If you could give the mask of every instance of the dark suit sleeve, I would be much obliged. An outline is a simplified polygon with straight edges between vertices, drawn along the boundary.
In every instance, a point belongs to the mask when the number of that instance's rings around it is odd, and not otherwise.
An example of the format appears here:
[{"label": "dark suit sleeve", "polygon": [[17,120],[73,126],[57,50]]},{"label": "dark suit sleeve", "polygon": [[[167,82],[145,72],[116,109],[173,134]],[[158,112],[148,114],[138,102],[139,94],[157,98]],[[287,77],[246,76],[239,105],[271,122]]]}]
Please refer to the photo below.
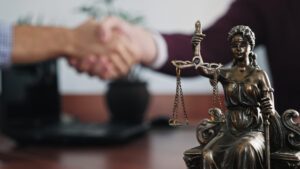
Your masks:
[{"label": "dark suit sleeve", "polygon": [[[255,33],[257,38],[256,43],[260,44],[263,38],[263,29],[264,18],[261,12],[259,0],[238,0],[233,2],[228,10],[225,15],[220,18],[210,27],[203,32],[207,35],[201,43],[201,51],[203,58],[204,62],[212,62],[225,64],[231,62],[232,58],[230,52],[229,44],[227,40],[227,35],[229,31],[233,26],[240,25],[248,25]],[[175,74],[175,68],[170,62],[175,59],[178,60],[191,60],[193,56],[191,41],[192,35],[176,34],[163,34],[163,36],[166,41],[168,48],[168,60],[162,68],[157,71],[169,74]],[[188,70],[183,70],[183,76],[192,76],[197,75],[197,71],[192,68]],[[193,23],[190,24],[193,26]]]}]

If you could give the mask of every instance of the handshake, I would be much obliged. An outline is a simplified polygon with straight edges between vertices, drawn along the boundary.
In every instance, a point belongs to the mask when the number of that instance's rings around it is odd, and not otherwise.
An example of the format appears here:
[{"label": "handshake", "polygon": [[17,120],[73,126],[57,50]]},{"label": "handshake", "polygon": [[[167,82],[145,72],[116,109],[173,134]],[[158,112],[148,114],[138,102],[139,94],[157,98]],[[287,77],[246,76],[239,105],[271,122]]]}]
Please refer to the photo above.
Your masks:
[{"label": "handshake", "polygon": [[70,65],[80,72],[85,72],[92,76],[97,76],[103,79],[114,79],[126,75],[134,64],[141,63],[145,65],[150,65],[155,60],[156,54],[156,46],[151,33],[141,27],[134,25],[115,17],[108,17],[99,22],[91,19],[85,22],[73,29],[53,27],[16,26],[14,29],[14,35],[12,55],[12,63],[16,64],[21,63],[28,63],[37,62],[58,57],[63,56],[67,59]]},{"label": "handshake", "polygon": [[155,44],[149,32],[140,27],[128,23],[116,17],[108,17],[98,23],[95,21],[89,21],[76,28],[74,31],[79,36],[77,44],[78,45],[73,53],[75,57],[70,57],[68,58],[70,65],[76,68],[80,72],[87,72],[88,74],[97,76],[103,79],[113,79],[127,74],[130,69],[134,64],[139,63],[150,64],[155,56]]}]

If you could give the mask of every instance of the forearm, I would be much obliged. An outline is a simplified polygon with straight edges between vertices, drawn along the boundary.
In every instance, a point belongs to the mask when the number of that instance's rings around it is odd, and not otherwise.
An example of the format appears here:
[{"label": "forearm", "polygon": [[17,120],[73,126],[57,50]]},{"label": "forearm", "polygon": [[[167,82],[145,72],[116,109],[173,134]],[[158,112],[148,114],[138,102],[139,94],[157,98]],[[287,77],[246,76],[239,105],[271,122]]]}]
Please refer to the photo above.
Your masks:
[{"label": "forearm", "polygon": [[273,88],[272,88],[267,75],[263,70],[262,76],[259,78],[262,79],[259,86],[260,86],[262,93],[262,97],[260,101],[261,103],[260,102],[262,110],[262,111],[268,114],[273,115],[275,114],[274,99],[273,92],[274,92]]},{"label": "forearm", "polygon": [[13,38],[12,61],[13,64],[24,63],[30,63],[42,61],[58,57],[64,55],[69,55],[68,54],[72,47],[70,42],[72,38],[72,34],[70,29],[55,27],[45,27],[29,26],[15,26],[14,29]]},{"label": "forearm", "polygon": [[[227,37],[228,32],[232,27],[240,24],[244,24],[249,26],[253,29],[255,33],[257,38],[256,43],[260,45],[263,40],[263,28],[261,19],[264,19],[258,16],[259,12],[256,3],[260,2],[257,0],[255,1],[237,0],[231,6],[225,15],[220,18],[209,28],[204,30],[204,34],[207,35],[201,43],[201,53],[203,57],[204,62],[215,63],[220,63],[225,64],[229,63],[232,59],[229,48]],[[192,35],[178,34],[162,34],[167,44],[168,48],[168,59],[162,67],[158,71],[170,74],[175,74],[174,68],[170,62],[175,59],[178,60],[191,60],[193,56],[192,45],[191,43]],[[192,76],[197,75],[198,72],[192,70],[188,70],[183,72],[186,76]]]}]

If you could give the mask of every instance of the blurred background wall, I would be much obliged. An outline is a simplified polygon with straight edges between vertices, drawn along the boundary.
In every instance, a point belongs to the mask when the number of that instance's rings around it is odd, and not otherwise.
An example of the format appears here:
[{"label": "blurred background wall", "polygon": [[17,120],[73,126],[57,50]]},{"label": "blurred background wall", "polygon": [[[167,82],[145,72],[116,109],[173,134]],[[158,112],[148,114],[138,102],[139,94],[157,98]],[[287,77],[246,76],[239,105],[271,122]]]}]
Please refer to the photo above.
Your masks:
[{"label": "blurred background wall", "polygon": [[[224,14],[233,0],[190,0],[186,1],[180,0],[115,0],[115,7],[129,11],[134,15],[140,15],[144,17],[144,27],[166,33],[178,32],[185,33],[190,33],[194,31],[194,24],[196,20],[200,19],[204,29],[214,23],[218,17]],[[95,2],[97,0],[0,0],[0,20],[11,23],[15,23],[20,17],[31,16],[34,22],[40,22],[45,25],[54,25],[72,27],[77,26],[88,17],[77,10],[81,6]],[[101,95],[105,93],[107,89],[107,82],[101,80],[84,74],[78,74],[75,70],[70,67],[64,59],[59,59],[59,84],[60,92],[64,95],[75,95],[79,94],[90,95]],[[161,74],[145,68],[142,68],[139,74],[141,78],[148,82],[149,91],[154,95],[167,95],[174,96],[176,82],[174,77]],[[211,89],[208,80],[197,77],[196,78],[184,79],[182,84],[184,93],[188,95],[203,95],[211,94]],[[256,50],[258,54],[258,61],[262,68],[267,69],[267,65],[265,60],[263,47]]]}]

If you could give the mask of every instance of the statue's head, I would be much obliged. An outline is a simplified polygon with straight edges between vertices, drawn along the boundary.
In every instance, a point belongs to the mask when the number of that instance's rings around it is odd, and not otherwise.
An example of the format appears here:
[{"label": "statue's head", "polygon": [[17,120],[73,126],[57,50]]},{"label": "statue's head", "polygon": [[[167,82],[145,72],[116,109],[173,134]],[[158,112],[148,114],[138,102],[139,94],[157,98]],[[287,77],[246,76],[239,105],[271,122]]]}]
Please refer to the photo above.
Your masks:
[{"label": "statue's head", "polygon": [[251,48],[252,51],[255,45],[255,36],[254,32],[250,29],[250,27],[242,25],[236,25],[238,26],[234,26],[229,32],[228,35],[228,39],[231,43],[232,38],[236,35],[240,35],[250,44]]},{"label": "statue's head", "polygon": [[234,58],[233,65],[236,65],[237,61],[240,60],[248,59],[249,58],[251,66],[258,68],[260,68],[259,67],[256,62],[256,54],[253,52],[252,51],[255,45],[255,35],[253,31],[247,26],[241,25],[239,25],[234,27],[229,31],[228,35],[228,39],[230,43],[231,46],[231,50]]}]

